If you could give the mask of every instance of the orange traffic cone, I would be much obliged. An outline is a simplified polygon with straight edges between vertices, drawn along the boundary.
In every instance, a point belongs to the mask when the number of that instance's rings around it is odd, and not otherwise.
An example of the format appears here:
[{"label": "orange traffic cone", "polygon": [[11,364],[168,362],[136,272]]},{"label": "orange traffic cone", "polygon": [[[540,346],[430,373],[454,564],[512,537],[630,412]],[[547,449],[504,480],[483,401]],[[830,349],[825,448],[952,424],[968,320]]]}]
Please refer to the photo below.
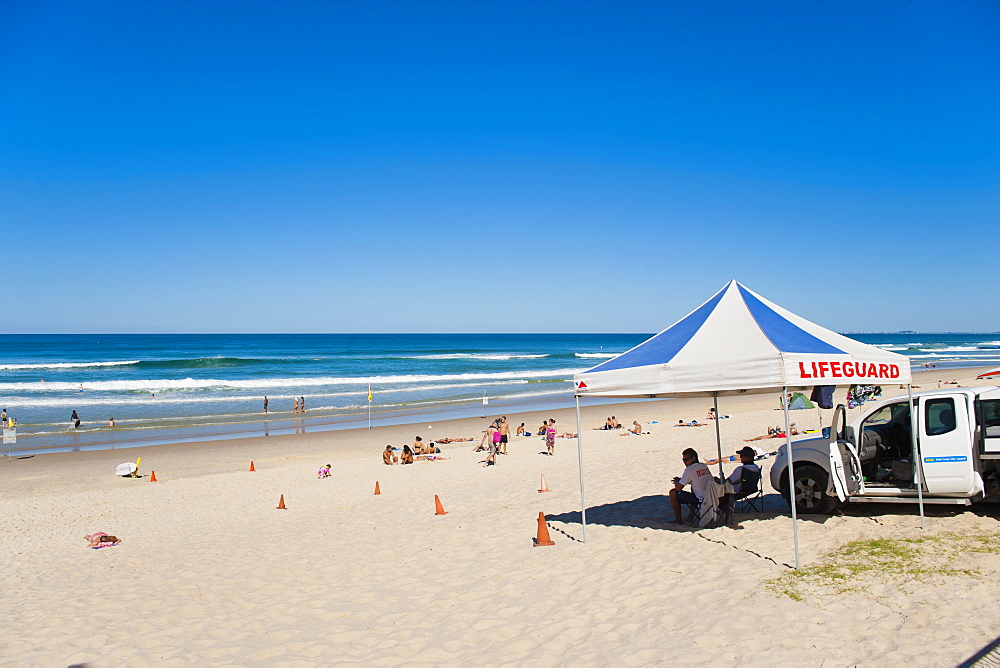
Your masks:
[{"label": "orange traffic cone", "polygon": [[251,461],[249,469],[250,472],[254,472],[255,470],[254,463],[255,462]]},{"label": "orange traffic cone", "polygon": [[545,474],[541,474],[541,479],[540,488],[538,491],[539,493],[548,492],[550,491],[547,487],[546,481],[544,475]]},{"label": "orange traffic cone", "polygon": [[445,515],[448,513],[444,510],[438,495],[435,495],[435,502],[436,510],[435,515]]},{"label": "orange traffic cone", "polygon": [[381,494],[380,489],[379,483],[380,482],[376,481],[375,489],[374,491],[374,495],[379,495]]},{"label": "orange traffic cone", "polygon": [[539,512],[538,521],[537,536],[534,540],[534,547],[543,546],[551,546],[555,543],[550,539],[546,523],[545,517],[543,512]]},{"label": "orange traffic cone", "polygon": [[279,504],[276,509],[287,509],[285,505],[283,494],[280,497]]},{"label": "orange traffic cone", "polygon": [[156,482],[157,480],[155,475],[155,471],[151,471],[150,482]]}]

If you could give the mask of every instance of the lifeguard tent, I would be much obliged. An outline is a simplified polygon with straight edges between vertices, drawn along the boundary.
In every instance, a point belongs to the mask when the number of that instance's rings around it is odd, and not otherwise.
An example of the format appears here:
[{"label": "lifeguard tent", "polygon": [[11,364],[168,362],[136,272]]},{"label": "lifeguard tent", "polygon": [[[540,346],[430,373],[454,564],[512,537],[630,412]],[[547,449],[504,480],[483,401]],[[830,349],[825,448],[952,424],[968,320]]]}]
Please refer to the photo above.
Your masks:
[{"label": "lifeguard tent", "polygon": [[[911,377],[908,357],[862,343],[810,322],[770,302],[733,280],[705,303],[667,329],[622,354],[574,376],[578,415],[580,397],[593,396],[623,398],[665,398],[691,396],[711,396],[718,405],[718,396],[774,392],[785,398],[788,392],[823,385],[878,384],[910,384]],[[718,453],[721,460],[721,425],[716,421]],[[585,501],[582,497],[584,534],[586,540]],[[581,497],[583,493],[582,449],[581,442]],[[785,410],[786,434],[789,421]],[[790,452],[791,442],[785,437]]]}]

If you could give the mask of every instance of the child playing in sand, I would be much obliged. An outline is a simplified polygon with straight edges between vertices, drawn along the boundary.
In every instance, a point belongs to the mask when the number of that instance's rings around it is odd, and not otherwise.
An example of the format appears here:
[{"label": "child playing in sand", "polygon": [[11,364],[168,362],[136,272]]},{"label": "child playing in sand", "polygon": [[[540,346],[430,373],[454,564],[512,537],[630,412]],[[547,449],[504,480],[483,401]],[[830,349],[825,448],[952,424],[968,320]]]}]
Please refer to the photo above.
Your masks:
[{"label": "child playing in sand", "polygon": [[556,434],[555,421],[554,419],[550,419],[545,430],[545,444],[548,456],[554,456],[555,440]]},{"label": "child playing in sand", "polygon": [[103,532],[97,532],[93,534],[84,536],[84,537],[88,542],[88,547],[95,549],[99,549],[104,547],[117,546],[121,541],[115,536],[109,535]]},{"label": "child playing in sand", "polygon": [[326,464],[317,471],[317,478],[325,478],[330,477],[331,473],[331,464]]}]

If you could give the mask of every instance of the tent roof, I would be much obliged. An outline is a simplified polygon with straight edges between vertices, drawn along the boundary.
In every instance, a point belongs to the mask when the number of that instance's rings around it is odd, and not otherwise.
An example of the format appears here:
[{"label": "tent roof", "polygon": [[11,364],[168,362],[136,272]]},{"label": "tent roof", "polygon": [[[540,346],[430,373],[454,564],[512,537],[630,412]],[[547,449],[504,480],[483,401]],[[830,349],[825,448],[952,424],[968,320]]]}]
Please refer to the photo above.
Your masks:
[{"label": "tent roof", "polygon": [[634,397],[728,394],[769,391],[779,387],[802,388],[817,385],[890,382],[905,383],[910,381],[908,357],[864,344],[816,325],[772,303],[734,280],[702,305],[673,325],[634,348],[575,376],[577,393],[601,396]]}]

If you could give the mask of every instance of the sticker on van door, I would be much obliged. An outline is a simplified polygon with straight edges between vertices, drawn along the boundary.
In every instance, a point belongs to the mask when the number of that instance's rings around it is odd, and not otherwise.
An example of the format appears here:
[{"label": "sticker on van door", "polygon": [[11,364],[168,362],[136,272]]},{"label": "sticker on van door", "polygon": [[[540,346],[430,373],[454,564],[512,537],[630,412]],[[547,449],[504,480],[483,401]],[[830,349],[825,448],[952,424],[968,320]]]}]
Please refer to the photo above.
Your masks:
[{"label": "sticker on van door", "polygon": [[967,456],[947,456],[945,457],[925,457],[924,460],[925,463],[935,463],[958,462],[963,462],[968,460]]}]

